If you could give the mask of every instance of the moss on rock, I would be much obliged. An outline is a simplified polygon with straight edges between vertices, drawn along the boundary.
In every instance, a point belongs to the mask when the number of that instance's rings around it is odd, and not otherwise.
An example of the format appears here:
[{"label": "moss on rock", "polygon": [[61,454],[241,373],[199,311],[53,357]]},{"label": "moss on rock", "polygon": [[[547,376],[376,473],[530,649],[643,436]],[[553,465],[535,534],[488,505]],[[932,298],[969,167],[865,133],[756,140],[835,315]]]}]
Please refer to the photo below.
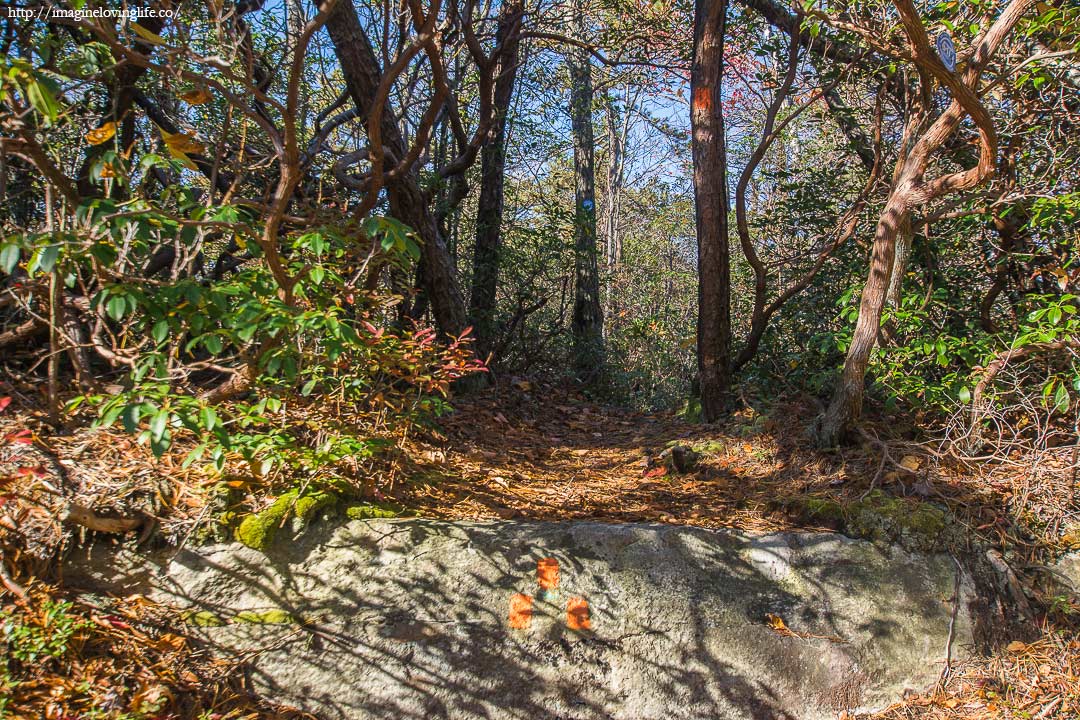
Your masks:
[{"label": "moss on rock", "polygon": [[203,610],[201,611],[188,611],[183,614],[182,618],[184,622],[200,627],[217,627],[222,626],[226,623],[217,615],[211,611]]},{"label": "moss on rock", "polygon": [[705,456],[711,456],[720,455],[726,452],[727,448],[726,444],[722,441],[716,440],[711,440],[698,443],[692,446],[693,451]]},{"label": "moss on rock", "polygon": [[845,523],[845,515],[843,506],[835,500],[811,497],[802,498],[800,520],[817,523],[836,529],[842,528]]},{"label": "moss on rock", "polygon": [[261,611],[242,611],[237,613],[232,619],[232,623],[265,624],[263,625],[294,624],[297,620],[288,612],[278,608]]},{"label": "moss on rock", "polygon": [[393,518],[401,516],[404,513],[400,507],[389,503],[354,503],[349,505],[345,509],[345,514],[350,519]]},{"label": "moss on rock", "polygon": [[263,510],[245,517],[236,530],[236,538],[242,543],[256,550],[265,550],[273,540],[277,532],[291,516],[298,519],[301,524],[308,522],[317,511],[331,505],[337,500],[335,495],[321,491],[301,495],[299,490],[294,489],[282,494],[268,507]]},{"label": "moss on rock", "polygon": [[894,497],[875,489],[864,498],[844,503],[833,499],[810,497],[800,497],[788,502],[788,509],[796,514],[802,522],[824,525],[854,537],[878,541],[898,542],[909,549],[929,551],[941,550],[942,544],[948,542],[949,517],[945,510],[929,503]]}]

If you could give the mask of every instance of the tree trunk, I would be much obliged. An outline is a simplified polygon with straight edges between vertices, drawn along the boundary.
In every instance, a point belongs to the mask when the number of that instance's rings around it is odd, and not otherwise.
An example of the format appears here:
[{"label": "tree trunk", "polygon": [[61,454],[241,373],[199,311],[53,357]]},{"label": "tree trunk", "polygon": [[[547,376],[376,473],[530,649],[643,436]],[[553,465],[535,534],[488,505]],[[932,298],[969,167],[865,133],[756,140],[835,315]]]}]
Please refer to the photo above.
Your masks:
[{"label": "tree trunk", "polygon": [[636,106],[636,96],[632,101],[630,95],[630,86],[628,82],[625,88],[622,108],[613,96],[608,97],[606,113],[606,123],[609,145],[607,176],[607,202],[605,208],[606,265],[610,269],[616,267],[621,260],[621,238],[618,225],[618,217],[621,206],[622,191],[625,180],[625,148],[627,140],[632,109],[632,103]]},{"label": "tree trunk", "polygon": [[[602,310],[600,306],[594,178],[594,144],[592,120],[592,88],[590,54],[586,48],[573,47],[567,57],[571,86],[570,96],[575,173],[575,298],[572,321],[575,369],[580,381],[594,382],[602,371],[604,359]],[[582,0],[575,0],[572,11],[574,31],[578,38],[584,37],[584,22]]]},{"label": "tree trunk", "polygon": [[890,273],[890,280],[887,292],[886,299],[888,306],[894,308],[899,308],[902,299],[903,281],[906,274],[906,269],[911,253],[914,236],[910,215],[907,215],[898,229],[893,263]]},{"label": "tree trunk", "polygon": [[700,389],[703,419],[708,422],[716,421],[724,412],[731,381],[730,259],[728,239],[728,202],[725,141],[722,108],[722,82],[727,0],[695,0],[695,33],[694,57],[691,72],[691,115],[698,260],[698,311],[697,344]]},{"label": "tree trunk", "polygon": [[[387,186],[392,215],[415,230],[421,241],[422,261],[425,265],[423,289],[429,300],[436,323],[442,332],[451,335],[459,335],[467,326],[467,316],[463,298],[456,279],[454,265],[437,227],[436,221],[421,192],[415,170],[390,180]],[[381,80],[381,70],[370,42],[360,25],[352,0],[340,0],[329,17],[326,26],[340,64],[347,88],[361,115],[367,118]],[[392,114],[388,109],[381,119],[383,143],[396,158],[406,157],[406,145]]]},{"label": "tree trunk", "polygon": [[[897,235],[910,220],[911,208],[926,205],[938,198],[975,187],[994,174],[997,151],[997,138],[990,113],[980,100],[976,89],[983,71],[1018,21],[1035,4],[1035,0],[1012,0],[985,32],[962,75],[951,73],[941,65],[912,0],[893,0],[912,49],[914,61],[924,75],[922,98],[909,118],[892,188],[876,229],[869,276],[861,297],[859,316],[840,379],[829,407],[816,428],[817,443],[825,447],[837,445],[861,415],[865,374],[878,333],[895,260]],[[969,117],[978,130],[979,160],[975,166],[926,181],[925,174],[932,157],[955,132],[965,117]],[[953,100],[906,151],[907,139],[915,137],[932,108],[927,76],[932,76],[951,91]]]},{"label": "tree trunk", "polygon": [[841,441],[861,414],[864,392],[864,380],[871,353],[877,341],[881,316],[885,303],[895,259],[897,235],[905,224],[910,222],[906,193],[901,188],[892,192],[876,226],[869,275],[861,296],[859,315],[839,383],[835,391],[830,405],[817,430],[817,442],[824,447],[835,446]]},{"label": "tree trunk", "polygon": [[493,349],[495,330],[494,324],[501,248],[501,225],[504,203],[504,192],[507,112],[512,98],[517,69],[519,45],[517,27],[522,18],[523,6],[521,0],[508,0],[502,7],[496,34],[496,45],[505,49],[494,71],[496,78],[494,89],[494,118],[485,143],[481,151],[481,174],[477,213],[470,314],[474,327],[479,354],[484,358]]}]

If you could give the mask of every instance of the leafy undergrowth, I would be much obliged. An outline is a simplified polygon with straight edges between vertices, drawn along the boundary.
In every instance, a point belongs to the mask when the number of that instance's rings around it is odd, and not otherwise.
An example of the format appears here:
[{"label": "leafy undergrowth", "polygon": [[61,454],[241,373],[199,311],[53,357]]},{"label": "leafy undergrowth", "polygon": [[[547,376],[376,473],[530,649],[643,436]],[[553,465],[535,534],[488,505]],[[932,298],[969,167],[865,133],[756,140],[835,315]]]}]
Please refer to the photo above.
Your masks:
[{"label": "leafy undergrowth", "polygon": [[[454,402],[457,410],[434,428],[400,439],[372,473],[371,507],[393,504],[424,516],[457,519],[590,520],[604,522],[654,522],[765,531],[799,528],[829,530],[946,550],[959,533],[996,549],[1020,573],[1080,540],[1077,510],[1051,473],[1038,476],[951,463],[914,440],[884,430],[897,424],[887,419],[868,424],[864,445],[828,453],[813,450],[804,432],[818,409],[800,398],[748,403],[717,427],[691,423],[674,414],[642,414],[593,402],[578,392],[553,384],[516,380]],[[246,522],[270,533],[325,501],[298,502],[304,493],[229,466],[224,474],[180,465],[186,450],[182,435],[161,459],[120,431],[78,429],[67,435],[50,433],[34,403],[24,400],[17,411],[0,414],[0,543],[7,556],[7,601],[19,582],[31,588],[27,605],[7,605],[5,627],[32,627],[64,597],[27,578],[48,575],[59,552],[96,534],[80,524],[61,520],[73,503],[106,518],[138,520],[124,537],[133,542],[176,544],[212,538],[214,528],[233,535]],[[291,717],[258,705],[234,678],[239,675],[194,647],[163,610],[139,598],[125,598],[104,609],[74,603],[64,611],[75,623],[60,655],[29,665],[10,653],[4,698],[25,717],[180,718]],[[955,665],[940,689],[908,698],[876,717],[880,720],[907,718],[1076,718],[1080,712],[1080,645],[1076,631],[1080,608],[1066,600],[1048,613],[1033,582],[1030,588],[1043,627],[1036,641],[1004,647],[998,654]]]},{"label": "leafy undergrowth", "polygon": [[250,720],[300,720],[311,716],[286,708],[273,708],[245,689],[237,661],[224,661],[193,645],[190,639],[177,630],[181,625],[173,611],[137,596],[91,602],[81,597],[66,598],[56,589],[36,583],[28,589],[25,599],[5,605],[0,613],[0,717],[15,720]]}]

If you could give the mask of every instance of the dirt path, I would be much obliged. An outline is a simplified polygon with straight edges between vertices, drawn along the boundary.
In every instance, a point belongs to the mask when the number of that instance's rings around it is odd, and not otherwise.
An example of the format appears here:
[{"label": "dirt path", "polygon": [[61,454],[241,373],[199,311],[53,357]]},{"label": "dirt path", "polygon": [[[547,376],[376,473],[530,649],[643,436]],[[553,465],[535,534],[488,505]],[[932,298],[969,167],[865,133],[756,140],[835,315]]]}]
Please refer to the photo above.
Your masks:
[{"label": "dirt path", "polygon": [[[455,403],[458,411],[440,422],[447,435],[414,454],[425,462],[408,473],[414,480],[400,495],[429,516],[467,519],[592,519],[618,522],[655,521],[712,527],[733,526],[751,529],[777,529],[791,524],[776,508],[782,495],[809,490],[809,485],[835,480],[834,468],[800,455],[795,444],[779,444],[775,423],[746,408],[721,428],[688,423],[670,414],[647,415],[590,402],[580,395],[556,386],[521,382]],[[691,472],[677,473],[659,456],[671,445],[683,445],[701,454]]]}]

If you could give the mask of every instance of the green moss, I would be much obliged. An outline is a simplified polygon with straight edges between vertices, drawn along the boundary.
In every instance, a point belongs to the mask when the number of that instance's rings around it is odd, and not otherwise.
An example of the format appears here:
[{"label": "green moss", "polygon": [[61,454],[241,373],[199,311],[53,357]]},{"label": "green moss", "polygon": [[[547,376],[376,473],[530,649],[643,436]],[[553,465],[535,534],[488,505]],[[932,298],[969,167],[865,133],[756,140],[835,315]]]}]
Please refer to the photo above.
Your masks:
[{"label": "green moss", "polygon": [[930,504],[891,497],[876,489],[864,499],[851,503],[847,509],[848,528],[856,535],[876,540],[897,541],[913,549],[926,550],[938,549],[949,521],[944,511]]},{"label": "green moss", "polygon": [[278,497],[270,506],[259,512],[246,516],[236,530],[236,539],[254,549],[263,550],[270,545],[278,530],[286,520],[297,497],[298,491],[292,490]]},{"label": "green moss", "polygon": [[843,526],[845,518],[843,505],[833,500],[818,498],[808,497],[803,499],[801,511],[801,516],[804,521],[815,522],[838,528]]},{"label": "green moss", "polygon": [[322,509],[333,505],[338,498],[334,495],[326,492],[319,491],[303,496],[296,500],[294,511],[295,516],[306,522],[313,518],[315,513]]},{"label": "green moss", "polygon": [[787,502],[787,508],[803,522],[827,526],[854,537],[878,541],[896,542],[911,549],[931,551],[938,550],[948,542],[949,519],[945,511],[931,504],[893,497],[879,490],[874,490],[865,498],[845,503],[830,498],[800,497]]},{"label": "green moss", "polygon": [[210,611],[202,610],[204,611],[188,611],[183,614],[183,622],[191,624],[200,627],[218,627],[225,624],[223,620],[217,615]]},{"label": "green moss", "polygon": [[236,614],[231,621],[234,623],[265,624],[292,624],[296,622],[295,618],[287,611],[279,609],[271,609],[264,611],[242,611]]},{"label": "green moss", "polygon": [[690,397],[679,410],[678,415],[688,422],[697,423],[702,421],[702,409],[700,399],[696,397]]},{"label": "green moss", "polygon": [[402,510],[400,507],[386,503],[355,503],[346,507],[345,512],[346,516],[350,519],[391,518],[402,516]]},{"label": "green moss", "polygon": [[246,516],[235,531],[237,540],[254,549],[263,550],[270,545],[280,527],[291,517],[297,517],[302,523],[309,521],[317,511],[336,502],[336,496],[322,491],[318,491],[300,496],[299,491],[294,489],[279,496],[270,506],[259,512]]},{"label": "green moss", "polygon": [[724,442],[716,440],[711,440],[695,444],[692,449],[699,454],[709,456],[722,454],[726,452],[727,447]]}]

